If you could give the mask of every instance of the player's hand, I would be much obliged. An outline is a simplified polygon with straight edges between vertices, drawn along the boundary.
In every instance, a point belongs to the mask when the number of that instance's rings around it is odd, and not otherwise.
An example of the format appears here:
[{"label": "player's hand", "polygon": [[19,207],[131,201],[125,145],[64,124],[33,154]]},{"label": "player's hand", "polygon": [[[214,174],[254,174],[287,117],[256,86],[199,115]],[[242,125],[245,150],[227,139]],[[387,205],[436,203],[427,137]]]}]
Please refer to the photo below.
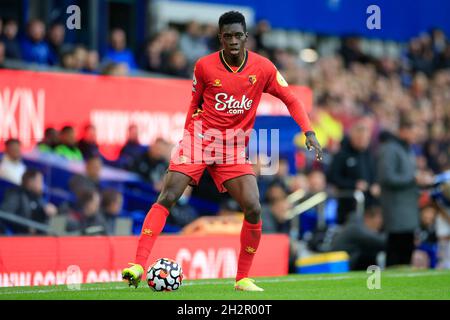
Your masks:
[{"label": "player's hand", "polygon": [[322,161],[323,157],[323,152],[321,147],[313,131],[309,131],[305,133],[306,139],[306,143],[305,143],[308,150],[310,151],[313,149],[315,150],[316,154],[316,158],[318,161]]}]

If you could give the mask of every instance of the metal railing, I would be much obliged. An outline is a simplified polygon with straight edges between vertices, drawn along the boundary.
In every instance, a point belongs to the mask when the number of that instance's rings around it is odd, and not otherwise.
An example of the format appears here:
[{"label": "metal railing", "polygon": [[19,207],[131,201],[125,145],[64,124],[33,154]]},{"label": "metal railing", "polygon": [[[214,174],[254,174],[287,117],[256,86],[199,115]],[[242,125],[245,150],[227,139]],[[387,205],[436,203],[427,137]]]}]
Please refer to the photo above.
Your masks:
[{"label": "metal railing", "polygon": [[294,237],[299,234],[300,228],[300,219],[294,219],[294,218],[311,209],[317,207],[317,227],[320,228],[326,226],[326,218],[324,210],[325,208],[325,202],[330,198],[335,198],[339,199],[346,198],[353,198],[356,203],[356,214],[361,217],[364,213],[365,199],[364,192],[357,190],[343,190],[332,193],[323,192],[319,192],[307,197],[305,190],[298,190],[289,195],[287,199],[292,206],[288,213],[288,218],[291,222],[291,236]]},{"label": "metal railing", "polygon": [[22,217],[15,214],[10,213],[2,211],[0,211],[0,219],[3,220],[20,225],[24,227],[28,227],[28,228],[43,232],[50,235],[56,235],[52,229],[47,225],[42,223],[37,222],[33,220]]},{"label": "metal railing", "polygon": [[[15,214],[2,211],[0,211],[0,221],[6,221],[12,223],[17,224],[23,227],[27,227],[34,230],[42,232],[47,235],[52,236],[76,236],[81,235],[81,231],[66,232],[66,228],[67,222],[67,217],[63,215],[58,215],[50,218],[48,224],[41,223],[30,219],[19,216]],[[123,217],[118,217],[116,223],[115,229],[114,231],[114,235],[120,236],[126,236],[131,234],[132,224],[131,219]]]}]

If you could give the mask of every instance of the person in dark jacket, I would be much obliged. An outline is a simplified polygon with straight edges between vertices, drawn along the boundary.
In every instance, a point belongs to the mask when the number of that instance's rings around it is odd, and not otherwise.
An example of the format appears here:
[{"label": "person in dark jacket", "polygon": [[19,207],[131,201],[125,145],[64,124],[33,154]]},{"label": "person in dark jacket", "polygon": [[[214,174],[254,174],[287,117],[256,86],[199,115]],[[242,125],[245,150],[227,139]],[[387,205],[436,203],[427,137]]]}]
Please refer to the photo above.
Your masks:
[{"label": "person in dark jacket", "polygon": [[387,267],[395,265],[409,265],[414,248],[414,233],[419,227],[419,210],[418,205],[419,191],[418,186],[431,184],[433,180],[431,176],[417,174],[416,167],[416,160],[411,146],[415,143],[417,134],[417,127],[413,120],[405,117],[401,117],[398,133],[398,137],[386,132],[380,139],[382,142],[380,146],[378,158],[378,179],[381,186],[381,191],[380,202],[383,210],[384,230],[388,233],[386,264]]},{"label": "person in dark jacket", "polygon": [[[9,213],[41,223],[47,223],[49,218],[57,214],[57,209],[52,203],[47,203],[43,197],[43,177],[42,173],[34,169],[27,169],[22,177],[22,182],[20,187],[8,190],[0,206],[0,210]],[[4,221],[3,224],[11,231],[16,234],[33,234],[37,232],[21,225]]]},{"label": "person in dark jacket", "polygon": [[96,131],[95,126],[88,124],[90,125],[86,125],[84,129],[83,136],[78,142],[78,148],[81,152],[85,160],[89,158],[95,157],[101,155],[99,149],[99,147],[96,141]]},{"label": "person in dark jacket", "polygon": [[167,151],[169,146],[168,142],[161,138],[158,138],[147,150],[147,151],[134,161],[133,171],[140,175],[142,178],[152,184],[155,189],[160,190],[162,186],[162,181],[168,167]]},{"label": "person in dark jacket", "polygon": [[85,170],[84,174],[77,174],[72,177],[69,181],[69,190],[74,193],[78,199],[84,191],[90,190],[101,191],[101,173],[103,166],[102,159],[98,156],[94,156],[85,160]]},{"label": "person in dark jacket", "polygon": [[17,60],[21,59],[21,51],[20,44],[17,37],[18,29],[18,25],[17,21],[13,19],[8,19],[10,20],[6,20],[4,27],[3,35],[0,36],[0,42],[3,42],[5,46],[5,57],[9,59],[13,59]]},{"label": "person in dark jacket", "polygon": [[145,148],[139,141],[139,133],[137,125],[133,124],[128,127],[128,136],[127,140],[125,144],[121,149],[119,158],[120,166],[125,169],[130,170],[132,169],[134,161],[140,157],[144,152]]},{"label": "person in dark jacket", "polygon": [[337,251],[341,250],[346,251],[350,257],[350,270],[366,270],[368,266],[377,264],[377,254],[385,250],[386,244],[386,236],[380,232],[383,224],[381,208],[377,206],[371,206],[366,208],[363,217],[354,214],[350,216],[348,221],[336,235],[332,242],[331,249]]},{"label": "person in dark jacket", "polygon": [[117,217],[118,218],[122,211],[123,202],[123,198],[122,194],[118,191],[113,189],[107,189],[102,192],[101,197],[101,211],[106,224],[107,232],[108,235],[115,235]]},{"label": "person in dark jacket", "polygon": [[98,192],[93,190],[86,190],[81,195],[77,203],[77,210],[72,211],[69,215],[66,230],[69,232],[79,232],[83,235],[107,235],[107,225],[103,216],[100,212],[100,196]]},{"label": "person in dark jacket", "polygon": [[[371,135],[371,130],[367,123],[360,121],[351,128],[349,136],[344,138],[342,142],[340,151],[334,156],[328,172],[328,181],[338,188],[339,191],[349,191],[353,192],[357,190],[364,192],[366,205],[370,205],[375,198],[379,196],[380,188],[376,181],[376,169],[374,156],[369,147]],[[341,224],[345,223],[349,215],[355,211],[356,207],[356,201],[352,196],[339,198],[338,203],[338,212],[337,223]]]}]

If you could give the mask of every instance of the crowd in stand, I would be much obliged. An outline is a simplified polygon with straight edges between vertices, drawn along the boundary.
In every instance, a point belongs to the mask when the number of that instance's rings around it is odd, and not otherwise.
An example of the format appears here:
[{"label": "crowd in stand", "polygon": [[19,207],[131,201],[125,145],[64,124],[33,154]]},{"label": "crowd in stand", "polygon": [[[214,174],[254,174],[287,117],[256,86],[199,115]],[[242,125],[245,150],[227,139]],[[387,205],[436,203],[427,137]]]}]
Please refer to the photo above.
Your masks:
[{"label": "crowd in stand", "polygon": [[[314,64],[304,64],[294,50],[272,49],[264,46],[264,35],[271,27],[262,21],[248,41],[248,48],[268,57],[274,62],[289,83],[309,86],[314,94],[314,107],[310,115],[317,136],[326,153],[322,163],[315,162],[312,154],[305,151],[301,133],[292,141],[297,147],[295,168],[290,168],[288,160],[280,159],[278,173],[274,176],[261,176],[255,163],[263,210],[263,232],[290,233],[289,211],[292,205],[286,196],[301,189],[306,197],[322,192],[333,194],[358,191],[364,195],[365,203],[362,215],[356,215],[357,203],[350,197],[337,195],[337,204],[327,199],[322,210],[326,214],[327,228],[317,228],[316,208],[300,215],[301,231],[299,235],[315,251],[344,250],[350,253],[352,269],[360,269],[374,263],[379,252],[387,251],[386,265],[408,264],[412,261],[417,266],[433,267],[438,263],[450,263],[450,232],[447,202],[436,203],[425,191],[420,199],[419,187],[426,188],[433,184],[432,176],[450,169],[450,43],[442,31],[434,30],[412,39],[399,58],[374,58],[363,53],[357,38],[344,39],[341,49],[334,56],[320,57]],[[126,74],[131,70],[139,69],[189,78],[195,61],[200,57],[218,49],[216,26],[202,26],[195,22],[189,23],[183,33],[173,28],[166,29],[153,36],[136,55],[127,48],[125,32],[119,29],[111,31],[110,48],[101,60],[98,53],[79,46],[71,46],[64,43],[64,27],[51,25],[46,36],[43,23],[36,20],[28,23],[27,38],[22,42],[17,41],[17,22],[10,20],[4,22],[0,46],[0,66],[3,55],[8,58],[20,58],[30,62],[58,65],[68,70],[91,73]],[[98,231],[101,224],[105,233],[110,233],[113,217],[120,213],[121,195],[113,190],[101,190],[99,174],[104,160],[95,141],[95,128],[90,125],[83,128],[82,140],[76,141],[74,128],[67,126],[58,131],[50,128],[46,130],[44,140],[36,147],[42,152],[50,152],[71,160],[85,160],[86,175],[72,177],[70,188],[77,198],[77,207],[72,209],[70,228],[92,234]],[[128,139],[114,165],[138,174],[156,190],[160,190],[162,178],[167,168],[171,146],[166,140],[158,139],[149,147],[140,144],[137,126],[130,126]],[[37,203],[32,212],[20,209],[40,221],[55,214],[55,208],[41,201],[42,179],[38,173],[26,169],[20,159],[20,142],[13,139],[6,143],[5,155],[0,163],[0,177],[21,186],[17,196],[28,195],[27,201]],[[172,212],[171,223],[184,226],[203,213],[188,205],[190,195],[221,203],[222,212],[240,211],[227,197],[211,191],[215,188],[210,177],[205,176],[198,188],[188,189]],[[17,211],[5,197],[2,208],[11,212]],[[335,232],[330,243],[325,242],[330,232]],[[339,228],[330,229],[333,224]]]},{"label": "crowd in stand", "polygon": [[14,18],[3,21],[0,16],[0,68],[3,64],[5,59],[20,60],[31,64],[58,67],[70,72],[78,72],[90,74],[129,75],[138,70],[162,73],[178,77],[190,78],[195,61],[200,57],[218,49],[217,29],[214,25],[202,26],[195,22],[189,23],[186,27],[186,32],[182,33],[172,27],[162,31],[140,46],[139,50],[135,52],[128,48],[126,33],[121,28],[116,28],[110,31],[108,49],[101,57],[99,52],[88,48],[82,44],[65,42],[65,25],[57,22],[47,26],[39,18],[29,21],[25,30],[19,30],[18,23]]}]

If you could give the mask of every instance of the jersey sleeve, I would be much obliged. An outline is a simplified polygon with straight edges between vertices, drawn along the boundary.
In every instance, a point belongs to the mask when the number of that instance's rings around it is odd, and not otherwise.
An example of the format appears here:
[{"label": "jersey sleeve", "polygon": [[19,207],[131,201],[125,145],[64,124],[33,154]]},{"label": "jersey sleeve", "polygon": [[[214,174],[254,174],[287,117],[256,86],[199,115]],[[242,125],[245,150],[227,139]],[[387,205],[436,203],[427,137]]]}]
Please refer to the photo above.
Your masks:
[{"label": "jersey sleeve", "polygon": [[203,94],[205,87],[204,76],[202,67],[201,63],[197,62],[194,68],[193,80],[192,85],[192,97],[187,114],[184,128],[187,129],[189,124],[192,119],[196,114],[201,107],[203,102]]},{"label": "jersey sleeve", "polygon": [[312,131],[309,117],[305,109],[303,104],[293,93],[288,84],[281,74],[274,65],[272,63],[268,64],[266,72],[269,74],[264,90],[264,92],[268,93],[280,99],[287,107],[292,117],[304,132]]}]

